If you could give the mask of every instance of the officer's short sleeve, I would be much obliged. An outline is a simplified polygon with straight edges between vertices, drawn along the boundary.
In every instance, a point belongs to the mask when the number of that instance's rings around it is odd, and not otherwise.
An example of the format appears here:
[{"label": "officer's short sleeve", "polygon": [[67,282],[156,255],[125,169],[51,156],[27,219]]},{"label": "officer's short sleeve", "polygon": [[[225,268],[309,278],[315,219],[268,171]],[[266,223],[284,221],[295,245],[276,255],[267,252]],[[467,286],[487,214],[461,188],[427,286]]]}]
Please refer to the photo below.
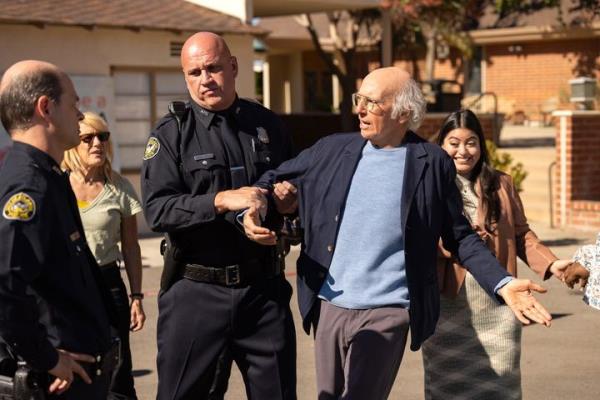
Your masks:
[{"label": "officer's short sleeve", "polygon": [[39,322],[39,311],[33,287],[34,282],[40,277],[48,260],[49,248],[53,240],[50,230],[52,223],[51,211],[46,207],[47,195],[42,186],[35,189],[22,187],[1,196],[2,214],[0,218],[0,236],[3,242],[0,248],[0,336],[22,357],[36,368],[46,371],[54,367],[58,360],[57,352],[48,340],[46,329]]},{"label": "officer's short sleeve", "polygon": [[151,133],[145,150],[141,176],[142,199],[145,216],[149,225],[154,231],[169,232],[191,228],[205,223],[214,221],[216,217],[216,211],[214,207],[214,200],[216,193],[199,194],[193,195],[185,183],[181,174],[179,148],[179,133],[174,119],[168,119],[158,125],[157,129]]}]

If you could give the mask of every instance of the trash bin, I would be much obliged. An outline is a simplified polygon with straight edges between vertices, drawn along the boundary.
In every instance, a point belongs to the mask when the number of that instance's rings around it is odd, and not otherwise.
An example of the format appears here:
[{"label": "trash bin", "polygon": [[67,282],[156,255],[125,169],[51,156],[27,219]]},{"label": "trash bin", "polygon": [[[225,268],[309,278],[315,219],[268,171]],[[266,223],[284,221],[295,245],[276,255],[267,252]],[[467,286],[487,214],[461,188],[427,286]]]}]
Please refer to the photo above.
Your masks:
[{"label": "trash bin", "polygon": [[461,84],[454,80],[435,79],[421,82],[421,88],[427,100],[427,112],[451,112],[459,110],[461,107],[461,102],[463,95],[463,88]]}]

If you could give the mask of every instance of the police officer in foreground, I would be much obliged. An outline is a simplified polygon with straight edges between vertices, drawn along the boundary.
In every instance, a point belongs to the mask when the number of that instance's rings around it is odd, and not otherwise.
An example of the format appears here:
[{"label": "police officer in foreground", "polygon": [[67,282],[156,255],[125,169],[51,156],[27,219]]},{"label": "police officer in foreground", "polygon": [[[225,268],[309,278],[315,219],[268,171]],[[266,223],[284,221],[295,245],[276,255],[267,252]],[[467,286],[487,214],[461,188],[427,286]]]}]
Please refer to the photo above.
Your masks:
[{"label": "police officer in foreground", "polygon": [[[248,240],[236,223],[235,212],[256,205],[264,195],[261,189],[249,187],[264,172],[275,167],[292,156],[290,140],[282,131],[280,121],[274,114],[260,105],[237,97],[235,87],[238,65],[222,37],[202,31],[188,38],[182,49],[181,62],[191,101],[184,108],[160,121],[148,140],[142,170],[142,194],[146,219],[153,230],[167,233],[168,243],[159,299],[158,338],[158,399],[201,399],[209,397],[219,368],[229,356],[237,363],[244,378],[248,399],[295,399],[295,333],[289,305],[292,290],[283,273],[283,255],[273,247],[262,247]],[[281,209],[290,203],[284,197],[277,204]]]},{"label": "police officer in foreground", "polygon": [[14,142],[0,169],[0,235],[2,242],[0,249],[0,337],[4,345],[35,369],[49,374],[48,382],[44,382],[51,398],[89,400],[106,399],[111,373],[117,352],[111,347],[110,304],[101,285],[101,276],[86,243],[75,199],[67,178],[59,168],[64,151],[79,144],[79,120],[83,118],[77,106],[78,98],[72,83],[65,73],[52,64],[38,61],[23,61],[13,65],[5,72],[0,83],[0,119]]}]

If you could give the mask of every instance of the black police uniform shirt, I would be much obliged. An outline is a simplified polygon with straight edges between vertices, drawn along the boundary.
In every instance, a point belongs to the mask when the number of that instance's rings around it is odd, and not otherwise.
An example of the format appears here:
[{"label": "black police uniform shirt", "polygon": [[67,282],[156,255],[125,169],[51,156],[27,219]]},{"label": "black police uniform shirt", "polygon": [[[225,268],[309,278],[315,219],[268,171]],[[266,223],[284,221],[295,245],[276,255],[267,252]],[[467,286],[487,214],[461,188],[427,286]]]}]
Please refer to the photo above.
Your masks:
[{"label": "black police uniform shirt", "polygon": [[110,346],[110,325],[106,302],[99,286],[99,270],[86,243],[75,199],[66,175],[49,155],[27,144],[14,142],[0,169],[0,204],[2,211],[0,218],[0,337],[22,357],[36,368],[46,371],[54,367],[58,360],[57,348],[93,355],[106,352]]},{"label": "black police uniform shirt", "polygon": [[227,114],[237,128],[237,135],[243,154],[247,182],[250,186],[265,172],[276,167],[282,162],[293,156],[290,137],[282,131],[281,121],[274,113],[257,103],[237,98],[228,110],[215,113],[207,110],[192,101],[187,108],[179,134],[176,120],[171,114],[162,119],[150,136],[144,156],[141,182],[145,216],[153,231],[167,232],[180,239],[176,242],[182,249],[183,261],[218,267],[242,263],[249,260],[267,261],[272,252],[271,246],[261,246],[247,239],[236,222],[235,211],[217,215],[214,205],[215,193],[232,188],[232,180],[227,150],[221,137],[223,126],[219,117]]}]

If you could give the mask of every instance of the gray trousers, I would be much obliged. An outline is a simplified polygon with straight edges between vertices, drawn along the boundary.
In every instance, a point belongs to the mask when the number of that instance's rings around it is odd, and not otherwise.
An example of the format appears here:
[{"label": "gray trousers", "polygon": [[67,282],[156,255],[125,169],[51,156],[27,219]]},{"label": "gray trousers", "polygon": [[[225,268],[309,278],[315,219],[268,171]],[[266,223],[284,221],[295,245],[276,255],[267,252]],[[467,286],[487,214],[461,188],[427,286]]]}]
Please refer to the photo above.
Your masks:
[{"label": "gray trousers", "polygon": [[387,399],[398,371],[404,351],[409,327],[409,315],[407,310],[399,307],[386,307],[362,310],[354,310],[341,308],[321,300],[320,316],[316,330],[315,341],[315,351],[318,400],[366,400]]}]

